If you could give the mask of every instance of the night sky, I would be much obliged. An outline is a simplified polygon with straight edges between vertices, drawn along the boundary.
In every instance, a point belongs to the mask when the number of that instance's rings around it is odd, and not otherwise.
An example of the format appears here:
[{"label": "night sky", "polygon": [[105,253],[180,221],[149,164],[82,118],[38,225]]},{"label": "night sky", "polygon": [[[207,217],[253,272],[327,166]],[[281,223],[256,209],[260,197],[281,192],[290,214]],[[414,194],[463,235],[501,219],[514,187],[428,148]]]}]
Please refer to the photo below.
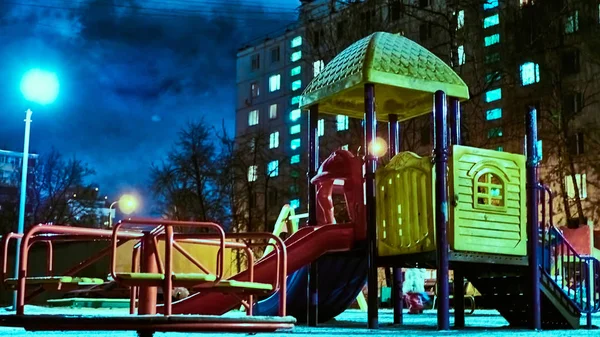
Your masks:
[{"label": "night sky", "polygon": [[[242,43],[278,29],[296,19],[295,10],[300,2],[296,0],[0,0],[0,148],[22,151],[24,111],[30,106],[33,110],[31,141],[31,151],[44,154],[54,147],[67,157],[77,156],[97,171],[91,182],[100,184],[101,193],[113,198],[132,189],[145,195],[150,164],[164,157],[172,145],[178,130],[188,121],[204,117],[208,122],[219,125],[224,118],[229,132],[233,133],[235,106],[235,53]],[[61,85],[59,97],[52,105],[41,107],[31,106],[24,100],[19,88],[21,77],[29,69],[35,66],[57,72]]]}]

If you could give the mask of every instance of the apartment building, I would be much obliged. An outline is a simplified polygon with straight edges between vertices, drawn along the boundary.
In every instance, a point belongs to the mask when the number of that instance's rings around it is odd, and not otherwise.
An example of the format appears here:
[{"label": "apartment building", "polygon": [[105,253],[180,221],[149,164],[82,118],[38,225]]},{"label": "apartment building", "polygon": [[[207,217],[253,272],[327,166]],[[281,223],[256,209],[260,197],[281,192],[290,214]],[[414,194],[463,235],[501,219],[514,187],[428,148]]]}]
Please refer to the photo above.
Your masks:
[{"label": "apartment building", "polygon": [[[14,151],[4,150],[0,149],[0,184],[9,185],[15,185],[15,179],[20,182],[20,176],[15,178],[15,174],[18,173],[19,169],[22,165],[23,153]],[[29,168],[34,168],[36,163],[38,159],[38,154],[29,153]]]},{"label": "apartment building", "polygon": [[[524,147],[524,117],[527,106],[535,106],[538,110],[543,150],[542,177],[562,198],[557,198],[555,206],[561,220],[567,208],[574,210],[575,186],[584,205],[586,217],[596,219],[600,213],[592,196],[600,196],[587,182],[597,178],[594,156],[600,149],[594,149],[592,144],[597,142],[591,125],[600,125],[595,113],[598,105],[595,94],[600,92],[596,79],[600,73],[594,39],[600,42],[600,15],[598,3],[590,0],[575,0],[561,5],[533,2],[526,0],[487,0],[451,3],[441,0],[374,0],[358,1],[302,0],[298,24],[281,34],[244,48],[238,54],[238,106],[236,118],[236,135],[262,130],[274,136],[282,150],[297,167],[295,175],[305,178],[306,114],[297,109],[297,100],[304,87],[327,62],[353,42],[378,30],[401,34],[427,48],[455,69],[471,89],[471,100],[462,106],[463,144],[522,154]],[[356,153],[361,147],[362,123],[333,115],[319,119],[321,153],[324,157],[336,148],[347,148]],[[433,129],[430,115],[401,125],[401,148],[423,155],[430,155]],[[295,207],[305,211],[305,192],[295,187],[289,199]],[[387,126],[380,123],[378,132],[385,135]],[[568,117],[568,125],[559,125]],[[283,53],[279,59],[273,55]],[[300,186],[307,184],[302,178]]]}]

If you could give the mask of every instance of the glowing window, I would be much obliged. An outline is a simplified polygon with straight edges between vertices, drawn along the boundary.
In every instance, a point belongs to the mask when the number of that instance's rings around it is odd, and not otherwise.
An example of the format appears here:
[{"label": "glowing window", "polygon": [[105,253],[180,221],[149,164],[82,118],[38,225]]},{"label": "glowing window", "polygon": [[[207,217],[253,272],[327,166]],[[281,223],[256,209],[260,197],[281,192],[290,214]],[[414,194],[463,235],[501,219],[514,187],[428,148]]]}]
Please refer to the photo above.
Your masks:
[{"label": "glowing window", "polygon": [[318,119],[317,130],[318,136],[323,136],[324,134],[324,119],[320,119],[319,121]]},{"label": "glowing window", "polygon": [[483,27],[486,28],[494,26],[499,24],[499,14],[494,14],[494,15],[484,18]]},{"label": "glowing window", "polygon": [[299,124],[295,125],[294,125],[290,127],[290,134],[297,134],[301,132],[301,125]]},{"label": "glowing window", "polygon": [[498,146],[496,149],[496,151],[503,152],[504,150],[503,146]]},{"label": "glowing window", "polygon": [[504,208],[505,204],[505,182],[499,175],[488,170],[485,170],[478,174],[474,182],[474,192],[475,208],[486,208],[490,209]]},{"label": "glowing window", "polygon": [[293,68],[292,68],[290,72],[291,77],[292,76],[295,76],[301,74],[301,66],[297,66]]},{"label": "glowing window", "polygon": [[274,177],[278,176],[278,172],[279,164],[278,160],[268,162],[267,173],[269,177]]},{"label": "glowing window", "polygon": [[299,119],[301,116],[301,110],[299,109],[295,109],[290,112],[290,119],[291,121],[295,121]]},{"label": "glowing window", "polygon": [[485,101],[488,102],[492,102],[498,100],[500,100],[502,97],[501,88],[497,88],[486,92],[485,95]]},{"label": "glowing window", "polygon": [[539,65],[532,62],[528,62],[520,65],[520,72],[521,82],[523,86],[539,82],[540,78]]},{"label": "glowing window", "polygon": [[271,132],[269,139],[269,148],[271,149],[280,147],[279,146],[279,132],[277,131],[272,133]]},{"label": "glowing window", "polygon": [[[587,187],[586,174],[575,174],[575,178],[579,192],[579,199],[587,199]],[[573,180],[571,175],[567,175],[565,178],[565,185],[567,193],[569,199],[575,199],[575,189],[573,184]]]},{"label": "glowing window", "polygon": [[464,10],[459,10],[457,16],[457,29],[459,29],[463,27],[464,26],[464,22],[465,18],[464,15]]},{"label": "glowing window", "polygon": [[502,116],[502,109],[500,108],[495,108],[486,111],[486,120],[491,121],[489,120],[493,120],[500,119]]},{"label": "glowing window", "polygon": [[299,104],[300,100],[300,96],[295,96],[291,98],[291,103],[292,105],[297,104]]},{"label": "glowing window", "polygon": [[291,85],[291,90],[294,91],[299,90],[301,88],[302,84],[301,80],[295,80],[297,81],[293,81]]},{"label": "glowing window", "polygon": [[461,45],[457,47],[458,63],[460,65],[464,65],[466,61],[465,53],[464,51],[464,47],[465,46]]},{"label": "glowing window", "polygon": [[295,164],[300,162],[300,155],[298,154],[291,156],[290,162],[291,164]]},{"label": "glowing window", "polygon": [[342,115],[337,115],[336,118],[336,125],[337,131],[349,130],[348,129],[349,127],[349,123],[348,116]]},{"label": "glowing window", "polygon": [[486,0],[483,5],[484,10],[492,9],[498,7],[498,0]]},{"label": "glowing window", "polygon": [[501,79],[501,74],[498,72],[494,72],[492,73],[486,74],[485,79],[486,84],[489,84],[496,81]]},{"label": "glowing window", "polygon": [[298,47],[302,45],[302,37],[300,36],[298,36],[291,40],[291,48],[295,48]]},{"label": "glowing window", "polygon": [[299,50],[291,54],[290,59],[293,62],[295,62],[301,59],[302,57],[302,51]]},{"label": "glowing window", "polygon": [[300,148],[301,144],[301,142],[300,138],[296,138],[291,140],[290,146],[292,150],[296,150],[296,149]]},{"label": "glowing window", "polygon": [[313,76],[315,77],[322,71],[324,67],[324,63],[323,60],[318,60],[313,63]]},{"label": "glowing window", "polygon": [[566,18],[565,27],[565,33],[570,34],[578,31],[579,29],[578,11],[574,11],[574,13],[570,15]]},{"label": "glowing window", "polygon": [[280,90],[281,75],[279,74],[274,75],[270,76],[269,81],[269,91],[272,92],[279,90]]},{"label": "glowing window", "polygon": [[488,130],[488,139],[503,137],[503,131],[501,127],[496,127]]},{"label": "glowing window", "polygon": [[298,209],[300,206],[300,200],[298,199],[294,199],[290,200],[290,207],[294,209]]},{"label": "glowing window", "polygon": [[500,35],[497,33],[492,35],[484,37],[484,46],[489,46],[497,44],[500,42]]},{"label": "glowing window", "polygon": [[270,119],[274,119],[277,118],[277,111],[278,109],[277,104],[271,104],[269,108],[269,117]]},{"label": "glowing window", "polygon": [[248,180],[249,182],[253,182],[257,180],[257,166],[255,165],[251,165],[253,166],[249,166],[248,171]]},{"label": "glowing window", "polygon": [[248,119],[248,125],[250,126],[257,125],[259,122],[259,115],[258,110],[253,110],[249,112]]},{"label": "glowing window", "polygon": [[341,146],[341,149],[344,150],[348,150],[349,149],[349,145],[347,144],[345,144]]}]

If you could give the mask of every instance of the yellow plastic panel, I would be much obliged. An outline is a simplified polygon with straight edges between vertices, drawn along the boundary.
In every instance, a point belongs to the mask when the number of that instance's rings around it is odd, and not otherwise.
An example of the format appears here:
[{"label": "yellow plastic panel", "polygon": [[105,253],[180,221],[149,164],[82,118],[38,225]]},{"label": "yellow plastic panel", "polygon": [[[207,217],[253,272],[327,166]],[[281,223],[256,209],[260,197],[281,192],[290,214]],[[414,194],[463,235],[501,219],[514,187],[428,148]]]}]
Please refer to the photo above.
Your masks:
[{"label": "yellow plastic panel", "polygon": [[393,157],[388,165],[376,171],[376,186],[377,190],[376,199],[377,208],[378,246],[379,256],[386,256],[415,253],[435,250],[434,215],[432,200],[434,195],[433,191],[433,174],[431,158],[427,157],[422,157],[410,152],[402,152]]},{"label": "yellow plastic panel", "polygon": [[527,237],[526,228],[525,156],[491,150],[454,145],[450,165],[450,187],[451,185],[449,240],[452,249],[458,251],[464,251],[525,256],[527,251],[526,246]]}]

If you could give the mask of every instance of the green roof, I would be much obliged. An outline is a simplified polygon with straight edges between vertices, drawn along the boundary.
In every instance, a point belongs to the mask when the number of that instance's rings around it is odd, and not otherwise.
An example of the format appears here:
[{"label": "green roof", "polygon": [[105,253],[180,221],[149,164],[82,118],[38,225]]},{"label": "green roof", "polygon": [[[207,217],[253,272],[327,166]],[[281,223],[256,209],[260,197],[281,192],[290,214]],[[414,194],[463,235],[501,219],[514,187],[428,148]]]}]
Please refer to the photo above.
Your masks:
[{"label": "green roof", "polygon": [[375,96],[377,119],[387,121],[389,114],[397,114],[399,120],[405,120],[431,112],[433,108],[433,93],[441,89],[449,96],[464,100],[469,98],[468,88],[462,79],[445,63],[435,55],[420,45],[400,35],[383,32],[376,32],[354,43],[339,54],[311,81],[302,94],[300,107],[305,108],[318,103],[320,113],[331,114],[340,114],[362,119],[364,115],[364,83],[375,83]]}]

